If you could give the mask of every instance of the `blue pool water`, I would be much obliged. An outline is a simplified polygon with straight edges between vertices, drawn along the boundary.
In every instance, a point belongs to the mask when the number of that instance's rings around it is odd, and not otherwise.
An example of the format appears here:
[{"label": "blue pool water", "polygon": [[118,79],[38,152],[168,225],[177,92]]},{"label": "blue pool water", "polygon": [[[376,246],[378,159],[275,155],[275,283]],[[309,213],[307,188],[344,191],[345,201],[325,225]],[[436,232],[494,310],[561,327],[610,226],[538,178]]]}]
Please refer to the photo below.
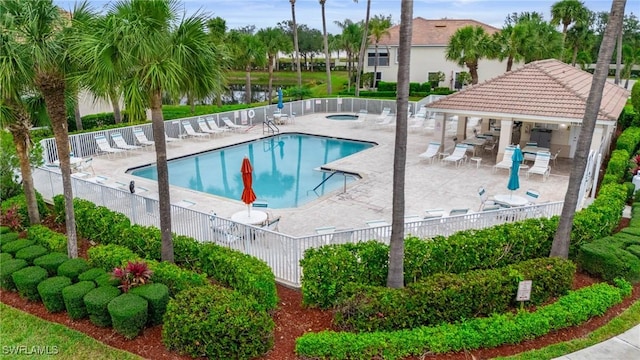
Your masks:
[{"label": "blue pool water", "polygon": [[[249,157],[253,167],[253,188],[258,200],[267,201],[269,208],[291,208],[300,206],[325,194],[343,188],[345,176],[335,174],[314,191],[313,189],[330,176],[330,173],[314,170],[328,163],[372,147],[375,143],[340,139],[304,134],[282,134],[173,160],[168,162],[170,184],[240,201],[243,186],[240,170],[242,160],[245,156]],[[129,171],[134,175],[157,181],[157,170],[154,164]],[[346,176],[347,182],[354,181],[354,177]]]}]

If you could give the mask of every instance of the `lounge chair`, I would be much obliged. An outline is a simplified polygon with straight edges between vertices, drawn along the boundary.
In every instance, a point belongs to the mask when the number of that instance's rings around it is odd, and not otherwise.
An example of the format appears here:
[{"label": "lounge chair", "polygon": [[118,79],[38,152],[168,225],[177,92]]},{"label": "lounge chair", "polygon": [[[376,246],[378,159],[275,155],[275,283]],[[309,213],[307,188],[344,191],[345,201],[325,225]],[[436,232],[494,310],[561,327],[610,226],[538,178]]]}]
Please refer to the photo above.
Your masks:
[{"label": "lounge chair", "polygon": [[449,216],[463,215],[469,213],[469,209],[467,208],[459,208],[455,209],[451,209],[449,213]]},{"label": "lounge chair", "polygon": [[279,231],[278,228],[279,222],[281,218],[282,217],[278,216],[274,218],[268,218],[267,220],[262,227],[262,228],[267,229],[273,231]]},{"label": "lounge chair", "polygon": [[424,219],[428,219],[439,218],[443,217],[444,213],[444,209],[438,208],[436,209],[431,209],[425,210],[426,215],[424,218]]},{"label": "lounge chair", "polygon": [[462,162],[466,159],[466,153],[468,149],[467,145],[463,144],[457,144],[452,154],[444,158],[443,157],[443,162],[448,163],[446,162],[451,162],[455,163],[458,168]]},{"label": "lounge chair", "polygon": [[382,111],[378,116],[376,119],[376,120],[380,121],[384,121],[390,113],[391,110],[390,107],[384,107]]},{"label": "lounge chair", "polygon": [[530,205],[536,204],[539,199],[540,195],[539,191],[532,189],[528,189],[525,194],[525,196],[529,202]]},{"label": "lounge chair", "polygon": [[375,126],[380,127],[384,127],[391,126],[395,125],[395,115],[393,114],[389,114],[381,121],[374,123]]},{"label": "lounge chair", "polygon": [[214,135],[223,133],[223,130],[215,130],[210,128],[205,120],[201,118],[199,118],[197,122],[200,129],[202,133],[208,133]]},{"label": "lounge chair", "polygon": [[218,131],[222,133],[225,133],[230,131],[230,129],[228,128],[219,127],[215,120],[214,121],[213,117],[206,117],[205,119],[210,129],[214,131]]},{"label": "lounge chair", "polygon": [[104,135],[95,135],[94,137],[96,141],[98,148],[98,152],[106,153],[107,155],[112,154],[123,154],[126,152],[125,150],[111,147],[110,143]]},{"label": "lounge chair", "polygon": [[155,142],[148,140],[148,139],[145,134],[141,128],[133,128],[133,134],[135,138],[135,139],[139,145],[144,147],[149,146],[153,146]]},{"label": "lounge chair", "polygon": [[359,127],[365,124],[366,122],[368,113],[367,110],[359,110],[361,111],[357,114],[358,118],[356,120],[352,121],[352,125],[355,127]]},{"label": "lounge chair", "polygon": [[436,142],[432,141],[433,142],[430,142],[426,151],[418,155],[420,159],[424,159],[428,160],[432,163],[438,154],[441,144],[440,142]]},{"label": "lounge chair", "polygon": [[141,146],[133,145],[128,144],[122,136],[122,134],[118,132],[115,132],[110,134],[111,138],[114,142],[117,148],[118,148],[126,150],[135,150],[143,148]]},{"label": "lounge chair", "polygon": [[197,132],[192,127],[190,122],[185,120],[186,121],[182,121],[182,125],[187,135],[188,136],[196,138],[201,138],[210,137],[210,134],[207,133]]},{"label": "lounge chair", "polygon": [[209,219],[211,224],[210,226],[213,231],[214,239],[219,242],[230,244],[241,239],[237,234],[237,225],[229,221],[225,221],[217,216],[213,211],[209,216]]},{"label": "lounge chair", "polygon": [[527,174],[527,179],[530,174],[539,174],[543,176],[543,182],[549,176],[550,172],[550,168],[549,163],[551,156],[550,152],[537,152],[534,163],[528,171]]},{"label": "lounge chair", "polygon": [[241,125],[238,125],[232,122],[229,118],[225,117],[221,117],[222,120],[228,128],[229,128],[233,131],[237,132],[244,131],[248,131],[249,129],[249,127]]},{"label": "lounge chair", "polygon": [[497,169],[511,169],[512,165],[512,159],[515,147],[511,146],[510,146],[506,148],[503,156],[503,160],[495,164],[492,171],[496,173]]}]

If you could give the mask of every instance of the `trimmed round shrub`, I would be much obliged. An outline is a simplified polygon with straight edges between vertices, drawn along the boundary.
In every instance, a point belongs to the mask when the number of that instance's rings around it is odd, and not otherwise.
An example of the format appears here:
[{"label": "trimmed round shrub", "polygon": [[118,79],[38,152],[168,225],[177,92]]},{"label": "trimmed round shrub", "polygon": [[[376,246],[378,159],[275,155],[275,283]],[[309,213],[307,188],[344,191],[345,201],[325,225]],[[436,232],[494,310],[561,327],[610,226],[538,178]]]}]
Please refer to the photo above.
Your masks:
[{"label": "trimmed round shrub", "polygon": [[49,252],[45,247],[38,245],[34,245],[27,247],[20,250],[15,254],[15,259],[25,259],[28,263],[33,265],[34,260],[49,253]]},{"label": "trimmed round shrub", "polygon": [[35,244],[35,242],[30,240],[24,239],[19,239],[2,245],[2,251],[14,255],[20,250],[27,247],[31,246]]},{"label": "trimmed round shrub", "polygon": [[39,283],[37,287],[38,292],[47,311],[51,313],[59,312],[65,310],[65,306],[62,294],[62,290],[66,287],[72,285],[71,279],[61,276],[55,276],[47,279]]},{"label": "trimmed round shrub", "polygon": [[49,272],[49,276],[53,276],[57,275],[57,270],[60,265],[69,259],[66,254],[57,252],[53,252],[43,256],[36,258],[33,262],[34,265],[44,268]]},{"label": "trimmed round shrub", "polygon": [[129,293],[137,295],[145,299],[148,303],[148,325],[153,326],[162,323],[162,319],[166,311],[166,308],[169,301],[169,290],[166,285],[158,283],[153,283],[129,289]]},{"label": "trimmed round shrub", "polygon": [[5,262],[3,260],[2,266],[0,266],[0,287],[5,290],[15,290],[16,288],[15,284],[12,277],[12,274],[17,271],[28,266],[27,262],[22,259],[13,259]]},{"label": "trimmed round shrub", "polygon": [[75,320],[83,318],[88,315],[84,301],[84,296],[96,287],[93,281],[82,281],[66,287],[62,290],[62,294],[66,310],[70,318]]},{"label": "trimmed round shrub", "polygon": [[84,296],[84,302],[91,322],[98,326],[103,327],[111,326],[111,317],[108,310],[108,303],[120,295],[120,291],[118,288],[110,286],[104,286],[93,289]]},{"label": "trimmed round shrub", "polygon": [[7,226],[0,226],[0,234],[4,234],[9,232],[12,230]]},{"label": "trimmed round shrub", "polygon": [[215,359],[249,359],[262,355],[272,348],[274,341],[274,323],[268,313],[260,308],[254,299],[238,292],[219,287],[209,286],[204,286],[185,290],[177,294],[175,299],[170,300],[164,319],[164,323],[162,331],[162,341],[168,349],[196,357],[204,356]]},{"label": "trimmed round shrub", "polygon": [[41,300],[37,288],[38,284],[47,278],[47,271],[41,267],[35,266],[29,266],[12,273],[12,277],[20,296],[35,301]]},{"label": "trimmed round shrub", "polygon": [[0,253],[0,265],[5,262],[13,259],[13,256],[11,254],[7,253]]},{"label": "trimmed round shrub", "polygon": [[114,277],[111,273],[107,273],[105,272],[104,274],[97,276],[94,280],[94,281],[98,287],[107,286],[118,287],[120,284],[120,280]]},{"label": "trimmed round shrub", "polygon": [[74,282],[78,282],[78,276],[89,269],[89,266],[85,259],[80,258],[70,259],[66,261],[59,266],[56,273],[60,276],[65,276],[70,278]]},{"label": "trimmed round shrub", "polygon": [[92,268],[88,270],[79,275],[78,278],[79,281],[93,281],[98,277],[107,273],[102,269],[98,268]]},{"label": "trimmed round shrub", "polygon": [[115,330],[126,338],[131,339],[135,338],[144,328],[147,322],[148,310],[148,301],[137,295],[129,293],[125,293],[117,297],[109,302],[107,308],[111,317],[111,321]]},{"label": "trimmed round shrub", "polygon": [[4,246],[4,245],[19,239],[19,234],[14,232],[10,232],[8,233],[3,233],[0,237],[0,246]]}]

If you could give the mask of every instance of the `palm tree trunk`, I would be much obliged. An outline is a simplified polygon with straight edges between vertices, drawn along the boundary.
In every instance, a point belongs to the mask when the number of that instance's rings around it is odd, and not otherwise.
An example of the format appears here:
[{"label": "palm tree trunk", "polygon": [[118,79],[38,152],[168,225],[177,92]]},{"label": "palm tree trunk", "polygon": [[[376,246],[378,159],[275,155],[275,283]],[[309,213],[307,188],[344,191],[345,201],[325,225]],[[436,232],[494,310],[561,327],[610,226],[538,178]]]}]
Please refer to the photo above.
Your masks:
[{"label": "palm tree trunk", "polygon": [[13,136],[20,167],[23,187],[27,204],[29,223],[33,225],[40,223],[40,216],[37,203],[35,188],[32,175],[31,166],[29,159],[29,150],[31,142],[29,127],[30,123],[29,118],[25,111],[18,105],[13,102],[7,101],[7,104],[14,110],[18,117],[18,122],[7,127]]},{"label": "palm tree trunk", "polygon": [[117,95],[115,91],[110,91],[109,94],[109,98],[111,102],[113,110],[114,118],[116,124],[122,123],[122,119],[120,106],[119,99],[120,101],[119,95]]},{"label": "palm tree trunk", "polygon": [[507,66],[506,70],[507,72],[511,71],[513,63],[513,56],[511,55],[509,55],[507,59]]},{"label": "palm tree trunk", "polygon": [[621,75],[622,53],[622,23],[620,24],[620,28],[618,31],[617,42],[616,49],[617,47],[616,58],[616,67],[614,83],[619,86],[621,80],[620,73]]},{"label": "palm tree trunk", "polygon": [[251,98],[252,100],[251,93],[251,66],[250,64],[245,67],[245,101],[247,104],[251,104]]},{"label": "palm tree trunk", "polygon": [[389,256],[389,269],[387,281],[387,286],[391,288],[402,288],[404,284],[404,240],[405,176],[407,141],[407,122],[410,74],[410,58],[412,31],[413,0],[401,0],[401,19],[399,37],[398,62],[397,107],[393,184],[392,217],[392,227]]},{"label": "palm tree trunk", "polygon": [[274,60],[275,56],[273,54],[269,54],[269,58],[268,71],[269,75],[268,90],[267,98],[268,104],[272,104],[272,95],[273,75]]},{"label": "palm tree trunk", "polygon": [[355,96],[358,97],[359,95],[361,75],[362,75],[364,67],[364,57],[368,42],[368,28],[370,16],[370,10],[371,0],[367,0],[367,7],[363,35],[359,52],[357,69],[356,80]]},{"label": "palm tree trunk", "polygon": [[377,71],[379,59],[378,47],[378,43],[376,41],[375,48],[375,56],[374,71],[372,83],[372,87],[377,88]]},{"label": "palm tree trunk", "polygon": [[608,24],[605,30],[596,65],[582,123],[582,128],[578,140],[570,174],[570,178],[558,227],[553,242],[550,257],[568,258],[572,225],[580,193],[581,182],[586,168],[588,154],[603,93],[603,89],[609,70],[609,64],[623,17],[626,0],[614,0],[612,6]]},{"label": "palm tree trunk", "polygon": [[77,258],[78,254],[77,249],[77,238],[71,177],[69,139],[68,134],[65,101],[65,80],[54,75],[45,74],[38,77],[37,81],[40,90],[44,98],[56,142],[62,178],[63,192],[65,203],[65,218],[67,242],[67,250],[69,258]]},{"label": "palm tree trunk", "polygon": [[83,127],[82,120],[79,108],[79,105],[77,101],[76,102],[74,105],[74,117],[76,125],[76,129],[79,130],[83,130]]},{"label": "palm tree trunk", "polygon": [[300,64],[299,47],[297,27],[296,19],[295,14],[295,0],[290,0],[291,6],[292,16],[293,32],[294,40],[295,60],[297,72],[298,82],[298,88],[301,89],[302,87],[301,69]]},{"label": "palm tree trunk", "polygon": [[323,35],[323,41],[325,56],[325,63],[327,79],[327,94],[330,95],[332,94],[331,71],[331,60],[328,41],[328,36],[326,28],[325,3],[321,2],[322,15]]},{"label": "palm tree trunk", "polygon": [[474,85],[478,83],[478,66],[477,62],[473,62],[475,63],[468,63],[466,64],[469,69],[469,71],[471,78],[471,84]]},{"label": "palm tree trunk", "polygon": [[162,94],[161,90],[156,90],[151,97],[151,105],[152,125],[156,157],[159,204],[159,210],[161,237],[161,257],[162,261],[174,262],[174,252],[172,238],[170,192],[165,134],[165,130],[162,111]]},{"label": "palm tree trunk", "polygon": [[578,48],[577,44],[573,49],[572,60],[571,65],[575,67],[577,60]]}]

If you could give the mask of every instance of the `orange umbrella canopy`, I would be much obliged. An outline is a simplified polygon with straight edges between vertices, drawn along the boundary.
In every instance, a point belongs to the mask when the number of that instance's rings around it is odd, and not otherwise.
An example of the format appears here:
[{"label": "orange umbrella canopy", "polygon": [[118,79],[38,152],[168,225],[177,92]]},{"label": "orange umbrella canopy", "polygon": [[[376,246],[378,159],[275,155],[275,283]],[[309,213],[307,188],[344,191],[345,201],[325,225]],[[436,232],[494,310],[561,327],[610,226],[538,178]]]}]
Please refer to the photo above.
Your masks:
[{"label": "orange umbrella canopy", "polygon": [[242,194],[241,199],[244,203],[248,205],[252,203],[256,200],[256,196],[252,188],[252,167],[249,160],[246,156],[242,161],[241,170],[242,177],[244,188]]}]

